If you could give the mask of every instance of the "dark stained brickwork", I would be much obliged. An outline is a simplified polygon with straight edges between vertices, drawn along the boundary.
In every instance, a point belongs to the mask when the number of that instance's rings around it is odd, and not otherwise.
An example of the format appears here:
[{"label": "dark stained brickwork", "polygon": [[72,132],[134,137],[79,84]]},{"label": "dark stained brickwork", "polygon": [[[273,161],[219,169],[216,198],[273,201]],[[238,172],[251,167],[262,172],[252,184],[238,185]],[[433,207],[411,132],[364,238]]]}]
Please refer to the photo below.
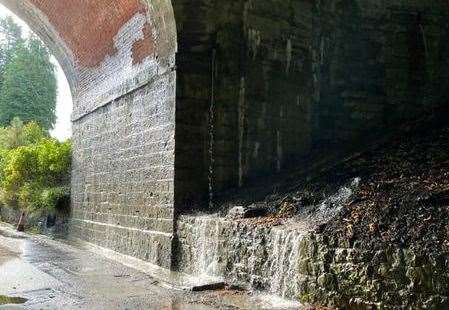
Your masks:
[{"label": "dark stained brickwork", "polygon": [[[312,36],[311,4],[307,3],[259,1],[206,2],[198,0],[193,7],[190,2],[180,1],[175,4],[175,15],[178,27],[179,49],[177,60],[178,75],[177,98],[176,198],[180,209],[207,206],[209,184],[215,193],[229,188],[247,185],[247,180],[275,173],[292,164],[309,151],[311,142],[311,108],[313,97],[312,57],[310,49]],[[193,176],[195,183],[189,182]]]},{"label": "dark stained brickwork", "polygon": [[320,76],[320,105],[316,107],[320,130],[316,136],[317,142],[326,142],[332,146],[344,145],[361,138],[365,137],[367,133],[384,132],[389,129],[432,110],[436,105],[447,103],[444,92],[447,87],[447,43],[449,34],[447,21],[448,3],[443,1],[390,1],[382,3],[364,0],[366,1],[332,1],[324,3],[315,10],[320,17],[317,22],[315,49],[319,50]]},{"label": "dark stained brickwork", "polygon": [[[436,107],[447,104],[448,80],[448,3],[444,1],[376,1],[372,0],[310,1],[235,1],[229,2],[196,0],[193,6],[191,1],[177,1],[174,7],[179,37],[177,96],[176,171],[175,194],[179,210],[195,208],[203,209],[209,207],[209,184],[216,196],[228,188],[245,187],[255,179],[319,160],[324,157],[362,146],[408,121],[432,112]],[[212,117],[214,127],[209,126]]]}]

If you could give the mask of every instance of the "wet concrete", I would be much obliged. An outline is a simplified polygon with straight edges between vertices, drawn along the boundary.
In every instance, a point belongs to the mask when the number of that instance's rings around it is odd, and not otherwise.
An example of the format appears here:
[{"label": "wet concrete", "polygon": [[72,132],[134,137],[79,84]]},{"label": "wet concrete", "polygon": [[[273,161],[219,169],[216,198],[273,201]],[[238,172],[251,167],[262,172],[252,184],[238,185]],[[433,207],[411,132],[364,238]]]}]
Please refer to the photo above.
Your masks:
[{"label": "wet concrete", "polygon": [[201,292],[193,292],[169,287],[156,275],[142,271],[144,263],[130,260],[127,265],[105,256],[83,243],[52,240],[46,237],[17,234],[8,226],[0,224],[0,295],[24,298],[25,303],[16,305],[0,305],[0,309],[163,309],[195,310],[222,309],[297,309],[298,305],[277,300],[273,298],[248,292],[224,290]]}]

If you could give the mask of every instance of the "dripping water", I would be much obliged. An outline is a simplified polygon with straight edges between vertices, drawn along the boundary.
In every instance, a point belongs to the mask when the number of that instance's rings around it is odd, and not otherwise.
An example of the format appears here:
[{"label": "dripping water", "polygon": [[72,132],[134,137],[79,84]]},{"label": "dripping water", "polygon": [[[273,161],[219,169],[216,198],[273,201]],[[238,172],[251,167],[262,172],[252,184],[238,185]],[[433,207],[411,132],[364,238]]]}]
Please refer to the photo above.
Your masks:
[{"label": "dripping water", "polygon": [[214,129],[215,123],[214,125],[215,117],[215,84],[216,62],[216,49],[213,49],[212,53],[211,68],[211,93],[210,97],[209,118],[209,163],[208,180],[209,202],[208,206],[211,211],[214,206],[214,201],[213,203],[214,195],[213,189],[214,175],[214,152],[215,134]]},{"label": "dripping water", "polygon": [[289,39],[287,40],[286,53],[286,73],[288,74],[290,70],[292,58],[292,43],[291,39]]},{"label": "dripping water", "polygon": [[[420,22],[419,27],[421,33],[424,49],[424,59],[426,63],[429,58],[428,42],[426,34],[424,27],[422,23],[421,24]],[[427,81],[428,85],[433,85],[432,80],[433,78],[431,73],[426,68],[425,71]],[[432,115],[436,114],[435,113],[435,104],[430,103],[432,104],[430,106]],[[431,94],[428,92],[430,91],[426,86],[427,92],[426,96],[428,96],[428,98],[431,98]]]},{"label": "dripping water", "polygon": [[235,223],[227,221],[215,215],[193,217],[188,233],[191,239],[189,246],[192,251],[189,257],[190,261],[188,265],[193,266],[192,270],[196,276],[226,279],[234,284],[242,283],[242,274],[247,282],[248,288],[257,291],[261,289],[283,298],[291,299],[295,297],[299,290],[299,272],[297,268],[300,257],[300,244],[306,230],[298,226],[278,227],[267,229],[256,229],[252,231],[247,231]]},{"label": "dripping water", "polygon": [[278,173],[281,172],[282,168],[283,146],[282,148],[282,135],[281,130],[284,113],[283,112],[283,106],[280,107],[279,123],[279,127],[276,133],[276,138],[277,144],[276,151],[277,155],[276,160],[276,168]]},{"label": "dripping water", "polygon": [[245,120],[245,78],[243,77],[241,78],[240,87],[239,99],[238,120],[239,143],[238,161],[239,167],[239,187],[243,186],[244,163],[243,160],[244,126]]},{"label": "dripping water", "polygon": [[425,59],[429,58],[428,57],[428,44],[426,34],[424,28],[424,27],[421,22],[419,25],[419,26],[423,42],[425,55]]}]

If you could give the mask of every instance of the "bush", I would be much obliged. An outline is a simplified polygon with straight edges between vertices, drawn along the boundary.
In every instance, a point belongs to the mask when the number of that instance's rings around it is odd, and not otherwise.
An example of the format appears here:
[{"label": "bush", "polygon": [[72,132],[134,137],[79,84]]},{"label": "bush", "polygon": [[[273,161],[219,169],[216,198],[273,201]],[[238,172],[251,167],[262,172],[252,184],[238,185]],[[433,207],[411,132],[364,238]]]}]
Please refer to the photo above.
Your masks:
[{"label": "bush", "polygon": [[25,124],[18,118],[14,118],[9,127],[0,128],[0,149],[13,149],[18,147],[36,143],[48,136],[48,133],[43,130],[36,122],[30,122]]},{"label": "bush", "polygon": [[70,141],[61,143],[49,137],[34,122],[18,128],[3,128],[0,134],[1,141],[1,133],[5,133],[9,136],[21,137],[15,140],[14,144],[22,145],[14,148],[11,144],[4,144],[0,150],[0,198],[4,205],[11,207],[20,208],[31,212],[55,209],[59,200],[66,199],[70,193],[71,147]]},{"label": "bush", "polygon": [[40,184],[27,184],[20,188],[18,195],[18,203],[19,207],[26,209],[30,212],[43,211],[53,211],[57,207],[59,202],[67,199],[70,194],[70,187],[66,186],[61,186],[59,187],[55,186],[46,188],[41,186]]}]

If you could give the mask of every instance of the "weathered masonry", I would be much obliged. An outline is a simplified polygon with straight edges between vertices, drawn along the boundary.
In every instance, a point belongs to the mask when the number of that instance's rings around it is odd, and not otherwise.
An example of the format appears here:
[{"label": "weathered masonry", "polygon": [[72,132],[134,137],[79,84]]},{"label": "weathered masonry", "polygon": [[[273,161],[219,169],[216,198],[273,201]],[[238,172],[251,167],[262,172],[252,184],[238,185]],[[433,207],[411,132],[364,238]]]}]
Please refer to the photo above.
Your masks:
[{"label": "weathered masonry", "polygon": [[186,210],[207,208],[210,191],[217,193],[232,188],[244,187],[262,175],[272,175],[309,160],[309,162],[363,143],[396,127],[405,121],[433,111],[449,102],[449,3],[442,0],[389,1],[369,0],[335,0],[323,1],[301,0],[208,0],[114,0],[0,0],[30,24],[53,51],[67,74],[75,100],[73,115],[74,140],[72,195],[73,214],[72,233],[88,241],[167,267],[172,263],[172,243],[176,229],[176,218]]}]

